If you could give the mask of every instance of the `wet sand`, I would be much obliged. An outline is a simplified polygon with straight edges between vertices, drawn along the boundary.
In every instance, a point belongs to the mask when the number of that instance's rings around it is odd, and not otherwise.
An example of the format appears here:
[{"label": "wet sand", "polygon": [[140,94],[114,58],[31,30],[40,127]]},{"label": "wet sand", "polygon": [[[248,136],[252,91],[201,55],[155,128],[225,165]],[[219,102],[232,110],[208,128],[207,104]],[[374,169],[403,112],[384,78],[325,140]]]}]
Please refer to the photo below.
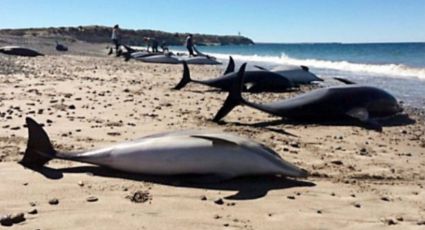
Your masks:
[{"label": "wet sand", "polygon": [[[403,115],[381,121],[385,128],[381,133],[350,124],[335,122],[331,124],[294,124],[246,107],[237,107],[224,119],[225,123],[219,125],[210,121],[228,94],[192,83],[180,91],[170,90],[180,80],[182,69],[180,65],[149,64],[133,61],[125,62],[121,59],[106,55],[107,50],[98,45],[99,53],[87,55],[76,53],[29,58],[0,55],[0,130],[0,215],[24,212],[26,220],[14,225],[10,229],[272,229],[387,229],[391,224],[391,229],[423,229],[425,225],[425,121],[423,111],[408,108]],[[26,147],[27,130],[24,125],[27,115],[42,123],[57,149],[76,151],[106,146],[163,131],[187,129],[214,129],[241,135],[265,144],[277,151],[284,159],[308,170],[312,175],[304,180],[267,177],[242,178],[218,184],[187,184],[177,177],[154,177],[130,175],[77,163],[55,160],[48,164],[49,169],[39,172],[26,169],[17,163]],[[207,79],[222,73],[224,66],[191,66],[192,78]],[[270,101],[291,96],[301,92],[245,95],[251,101]],[[59,204],[48,204],[55,197]]]}]

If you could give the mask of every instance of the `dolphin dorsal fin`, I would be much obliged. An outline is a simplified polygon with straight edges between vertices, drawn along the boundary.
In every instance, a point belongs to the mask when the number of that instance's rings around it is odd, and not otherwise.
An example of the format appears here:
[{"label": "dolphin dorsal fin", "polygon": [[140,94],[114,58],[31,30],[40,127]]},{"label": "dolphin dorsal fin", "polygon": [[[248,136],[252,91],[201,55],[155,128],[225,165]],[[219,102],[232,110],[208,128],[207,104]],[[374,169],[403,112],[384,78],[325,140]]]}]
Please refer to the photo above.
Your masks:
[{"label": "dolphin dorsal fin", "polygon": [[229,56],[229,62],[227,67],[224,73],[222,74],[225,75],[226,75],[226,74],[234,72],[235,66],[234,60],[233,60],[232,56]]},{"label": "dolphin dorsal fin", "polygon": [[196,135],[191,135],[191,137],[198,138],[211,141],[212,142],[214,146],[238,146],[238,144],[232,141],[231,141],[224,139],[212,136]]}]

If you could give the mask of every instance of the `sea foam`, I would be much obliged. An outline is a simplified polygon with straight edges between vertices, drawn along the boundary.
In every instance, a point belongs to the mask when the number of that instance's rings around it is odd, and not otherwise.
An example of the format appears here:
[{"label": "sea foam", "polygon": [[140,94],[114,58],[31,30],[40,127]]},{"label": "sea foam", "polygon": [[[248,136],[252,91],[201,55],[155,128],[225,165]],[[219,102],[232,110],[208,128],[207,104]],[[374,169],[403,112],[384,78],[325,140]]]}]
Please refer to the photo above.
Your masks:
[{"label": "sea foam", "polygon": [[[363,73],[385,75],[387,76],[404,78],[407,77],[420,79],[425,80],[425,68],[417,68],[411,67],[401,64],[372,64],[354,63],[346,61],[335,61],[311,59],[299,59],[290,57],[284,54],[280,56],[272,56],[250,55],[231,55],[235,60],[245,62],[262,62],[272,64],[304,65],[311,68],[330,69],[353,72],[359,72]],[[229,54],[215,53],[210,53],[208,54],[224,60],[228,58]]]}]

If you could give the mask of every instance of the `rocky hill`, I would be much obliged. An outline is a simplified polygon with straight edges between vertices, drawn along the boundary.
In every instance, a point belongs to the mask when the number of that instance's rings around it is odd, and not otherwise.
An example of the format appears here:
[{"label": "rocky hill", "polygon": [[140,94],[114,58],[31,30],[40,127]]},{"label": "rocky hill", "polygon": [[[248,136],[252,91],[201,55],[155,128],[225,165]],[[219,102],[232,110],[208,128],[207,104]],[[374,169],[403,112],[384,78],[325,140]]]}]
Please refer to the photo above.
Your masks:
[{"label": "rocky hill", "polygon": [[[61,41],[82,41],[94,43],[106,43],[110,42],[110,37],[112,28],[103,26],[80,26],[78,27],[59,27],[18,29],[4,29],[0,30],[0,35],[4,35],[28,37],[51,38]],[[155,37],[160,42],[164,41],[171,45],[182,45],[188,33],[170,33],[161,31],[149,30],[141,30],[121,29],[121,34],[123,42],[132,45],[144,45],[144,37]],[[194,40],[197,45],[218,45],[241,44],[247,45],[248,44],[255,44],[252,40],[246,37],[240,36],[220,36],[216,35],[194,34]]]}]

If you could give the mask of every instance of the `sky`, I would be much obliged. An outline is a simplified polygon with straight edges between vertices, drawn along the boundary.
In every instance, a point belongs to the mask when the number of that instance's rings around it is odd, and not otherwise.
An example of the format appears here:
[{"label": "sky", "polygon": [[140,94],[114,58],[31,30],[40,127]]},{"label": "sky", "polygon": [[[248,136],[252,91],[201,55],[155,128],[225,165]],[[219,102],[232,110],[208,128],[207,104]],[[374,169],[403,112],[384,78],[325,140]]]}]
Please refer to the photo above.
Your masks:
[{"label": "sky", "polygon": [[283,43],[328,42],[360,43],[367,42],[425,42],[425,0],[149,0],[0,0],[0,28],[16,28],[70,26],[89,25],[101,25],[112,26],[118,23],[121,28],[162,30],[169,32],[183,32],[228,35],[235,35],[239,33],[252,39],[256,42],[279,42]]}]

